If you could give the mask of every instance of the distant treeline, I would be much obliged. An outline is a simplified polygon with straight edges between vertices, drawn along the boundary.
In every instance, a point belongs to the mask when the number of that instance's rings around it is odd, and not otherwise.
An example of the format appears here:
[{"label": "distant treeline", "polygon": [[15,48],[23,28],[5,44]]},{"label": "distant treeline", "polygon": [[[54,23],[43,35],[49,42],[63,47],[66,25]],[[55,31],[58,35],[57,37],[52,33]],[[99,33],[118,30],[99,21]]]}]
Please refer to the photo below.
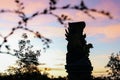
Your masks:
[{"label": "distant treeline", "polygon": [[[0,75],[0,80],[68,80],[67,77],[59,77],[57,78],[51,77],[52,78],[48,77],[48,74],[42,74],[38,72],[33,72],[31,73],[28,72],[24,73],[13,74],[7,75]],[[93,80],[112,80],[108,77],[93,77]]]},{"label": "distant treeline", "polygon": [[31,73],[27,72],[25,73],[12,74],[8,75],[0,75],[0,80],[66,80],[66,78],[62,78],[62,77],[57,78],[51,77],[52,78],[48,77],[48,74],[42,74],[38,72],[33,72]]}]

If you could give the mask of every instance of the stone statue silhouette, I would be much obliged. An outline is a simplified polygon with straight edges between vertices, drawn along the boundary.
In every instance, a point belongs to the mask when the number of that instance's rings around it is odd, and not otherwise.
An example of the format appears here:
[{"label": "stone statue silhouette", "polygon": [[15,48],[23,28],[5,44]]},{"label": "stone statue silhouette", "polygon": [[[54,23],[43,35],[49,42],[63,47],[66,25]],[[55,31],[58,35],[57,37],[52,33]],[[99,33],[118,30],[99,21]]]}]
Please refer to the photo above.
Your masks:
[{"label": "stone statue silhouette", "polygon": [[71,80],[92,80],[92,76],[91,75],[93,68],[89,59],[90,48],[93,48],[92,44],[89,43],[88,45],[85,39],[86,38],[86,34],[83,34],[83,31],[86,25],[85,22],[75,22],[73,23],[69,23],[69,27],[67,31],[66,29],[66,34],[65,34],[67,42],[68,40],[67,51],[68,51],[66,55],[66,63],[67,65],[65,66],[68,74],[68,79]]}]

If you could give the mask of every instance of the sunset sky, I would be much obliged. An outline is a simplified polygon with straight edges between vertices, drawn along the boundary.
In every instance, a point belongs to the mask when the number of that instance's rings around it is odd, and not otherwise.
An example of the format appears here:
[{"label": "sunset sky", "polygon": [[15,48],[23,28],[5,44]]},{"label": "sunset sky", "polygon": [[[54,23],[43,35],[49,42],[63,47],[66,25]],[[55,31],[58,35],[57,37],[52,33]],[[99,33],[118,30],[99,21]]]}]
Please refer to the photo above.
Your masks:
[{"label": "sunset sky", "polygon": [[[94,8],[98,10],[102,10],[109,11],[113,17],[113,19],[110,19],[106,16],[96,13],[91,12],[92,15],[96,17],[96,21],[88,16],[82,12],[80,11],[70,10],[66,11],[62,10],[54,12],[57,13],[63,13],[68,15],[75,21],[85,21],[86,23],[86,27],[84,31],[87,35],[86,39],[88,43],[92,43],[94,47],[95,48],[91,49],[90,55],[90,59],[94,68],[93,74],[96,74],[100,72],[105,72],[105,66],[107,63],[109,59],[110,54],[114,52],[114,53],[118,53],[120,50],[120,8],[120,4],[119,6],[120,0],[84,0],[85,4],[90,8]],[[41,55],[39,59],[40,63],[46,63],[46,65],[39,66],[45,68],[46,67],[50,69],[50,74],[58,76],[58,75],[63,76],[67,75],[66,74],[64,67],[66,63],[66,56],[67,50],[66,48],[67,42],[65,39],[65,30],[64,26],[59,23],[55,17],[48,15],[42,15],[34,18],[28,22],[28,28],[34,30],[34,31],[38,31],[44,36],[51,39],[52,43],[51,42],[50,47],[45,53],[42,49]],[[17,22],[21,19],[16,15],[11,13],[2,13],[4,14],[0,14],[0,34],[4,36],[8,34],[11,30],[13,27],[17,26]],[[25,10],[24,10],[28,17],[29,16],[34,12],[39,11],[40,11],[45,8],[48,7],[48,1],[50,0],[20,0],[23,1],[25,6]],[[10,55],[0,54],[0,71],[2,71],[7,68],[7,66],[11,65],[15,63],[16,58]],[[0,3],[0,9],[8,9],[13,10],[17,9],[16,5],[14,1],[15,0],[2,0]],[[20,39],[21,34],[25,32],[26,31],[19,30],[15,32],[15,34],[10,37],[8,43],[6,44],[10,44],[14,49],[16,47],[18,39]],[[64,4],[69,4],[73,5],[78,4],[79,6],[81,0],[58,0],[60,1],[58,5],[59,6],[66,5]],[[34,35],[30,33],[27,33],[31,35],[31,40],[36,47],[37,48],[41,47],[43,45],[39,43],[39,39],[37,39],[33,37]],[[0,45],[3,39],[0,36]]]}]

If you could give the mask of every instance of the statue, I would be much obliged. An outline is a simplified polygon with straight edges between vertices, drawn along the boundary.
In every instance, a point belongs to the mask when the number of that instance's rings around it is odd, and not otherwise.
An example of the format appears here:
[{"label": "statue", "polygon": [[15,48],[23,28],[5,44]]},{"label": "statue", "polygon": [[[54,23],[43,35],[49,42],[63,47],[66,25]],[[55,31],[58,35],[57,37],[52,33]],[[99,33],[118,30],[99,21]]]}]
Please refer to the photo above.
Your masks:
[{"label": "statue", "polygon": [[69,27],[67,31],[66,29],[66,34],[65,34],[67,42],[68,40],[67,51],[68,51],[66,55],[66,65],[65,67],[67,71],[68,75],[68,80],[92,80],[92,76],[91,75],[93,68],[89,59],[89,56],[90,48],[93,48],[92,44],[89,43],[88,45],[85,39],[86,38],[86,34],[83,34],[83,31],[86,25],[85,22],[75,22],[73,23],[69,23]]}]

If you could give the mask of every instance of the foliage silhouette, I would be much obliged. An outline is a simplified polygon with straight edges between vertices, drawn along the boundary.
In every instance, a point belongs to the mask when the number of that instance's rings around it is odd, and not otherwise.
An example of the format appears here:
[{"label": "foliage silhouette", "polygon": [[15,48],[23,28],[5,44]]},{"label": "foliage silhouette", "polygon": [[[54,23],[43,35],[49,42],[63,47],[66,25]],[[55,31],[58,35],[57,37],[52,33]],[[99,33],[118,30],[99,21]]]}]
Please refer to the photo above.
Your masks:
[{"label": "foliage silhouette", "polygon": [[[0,74],[0,80],[67,80],[67,78],[65,77],[60,77],[56,78],[52,77],[54,78],[50,78],[46,75],[48,74],[43,74],[36,72],[31,72],[33,73],[25,72],[27,73],[22,73],[11,75],[7,75],[1,76]],[[107,77],[101,77],[103,76],[99,77],[94,77],[93,80],[111,80],[111,79]]]},{"label": "foliage silhouette", "polygon": [[23,39],[19,41],[18,45],[19,43],[18,47],[19,45],[19,49],[18,50],[14,49],[14,55],[13,53],[11,54],[18,58],[17,62],[16,60],[16,65],[17,63],[18,67],[12,67],[12,66],[7,70],[11,75],[11,73],[15,74],[27,72],[31,72],[38,71],[37,69],[37,65],[39,65],[38,58],[40,55],[40,50],[33,50],[33,47],[35,46],[31,45],[31,41],[27,39],[28,37],[26,33],[25,32],[22,36]]},{"label": "foliage silhouette", "polygon": [[[24,40],[20,40],[19,43],[19,50],[15,50],[14,48],[15,56],[21,60],[19,61],[23,63],[20,64],[24,63],[28,65],[35,64],[36,65],[40,64],[38,62],[38,58],[40,55],[40,50],[33,51],[33,49],[32,51],[33,45],[30,44],[30,40],[27,39],[27,37],[28,37],[26,33],[25,33],[22,35],[23,39]],[[23,66],[24,66],[24,65],[23,64]]]},{"label": "foliage silhouette", "polygon": [[[46,45],[47,46],[42,49],[47,49],[49,47],[49,43],[52,41],[50,39],[46,38],[43,36],[38,32],[31,30],[28,28],[27,27],[28,21],[37,16],[42,15],[50,15],[57,18],[57,21],[62,24],[64,24],[64,26],[67,26],[63,23],[67,20],[72,20],[68,15],[62,14],[60,16],[54,13],[55,10],[68,10],[70,9],[84,12],[87,15],[93,19],[95,19],[95,17],[88,12],[94,12],[102,14],[109,17],[111,20],[112,18],[112,17],[110,13],[105,11],[98,11],[100,10],[92,9],[88,8],[88,5],[87,7],[83,0],[81,0],[80,4],[79,5],[75,5],[67,4],[61,7],[57,7],[57,3],[59,3],[59,0],[48,0],[49,2],[49,6],[46,8],[42,10],[44,11],[39,11],[35,12],[28,17],[27,14],[26,15],[24,11],[25,7],[23,2],[20,1],[22,0],[15,0],[15,2],[17,5],[17,9],[15,10],[8,10],[10,9],[6,10],[4,9],[0,10],[0,13],[11,13],[19,15],[17,16],[20,17],[21,21],[20,19],[17,24],[19,24],[15,27],[13,27],[11,31],[8,35],[4,36],[1,34],[0,33],[0,37],[3,38],[3,42],[0,44],[0,48],[8,41],[8,37],[9,37],[14,34],[15,31],[19,29],[25,30],[30,32],[34,34],[39,38],[42,39],[42,40]],[[0,49],[0,53],[9,53],[7,52],[2,52]]]},{"label": "foliage silhouette", "polygon": [[27,72],[25,73],[21,73],[12,75],[8,75],[0,76],[0,80],[52,80],[46,75],[48,74],[43,74],[43,75],[40,73],[36,72],[32,72],[32,73]]},{"label": "foliage silhouette", "polygon": [[109,76],[111,80],[120,80],[120,52],[116,54],[112,53],[109,59],[109,61],[106,66],[106,67],[110,69],[108,70],[107,71]]}]

